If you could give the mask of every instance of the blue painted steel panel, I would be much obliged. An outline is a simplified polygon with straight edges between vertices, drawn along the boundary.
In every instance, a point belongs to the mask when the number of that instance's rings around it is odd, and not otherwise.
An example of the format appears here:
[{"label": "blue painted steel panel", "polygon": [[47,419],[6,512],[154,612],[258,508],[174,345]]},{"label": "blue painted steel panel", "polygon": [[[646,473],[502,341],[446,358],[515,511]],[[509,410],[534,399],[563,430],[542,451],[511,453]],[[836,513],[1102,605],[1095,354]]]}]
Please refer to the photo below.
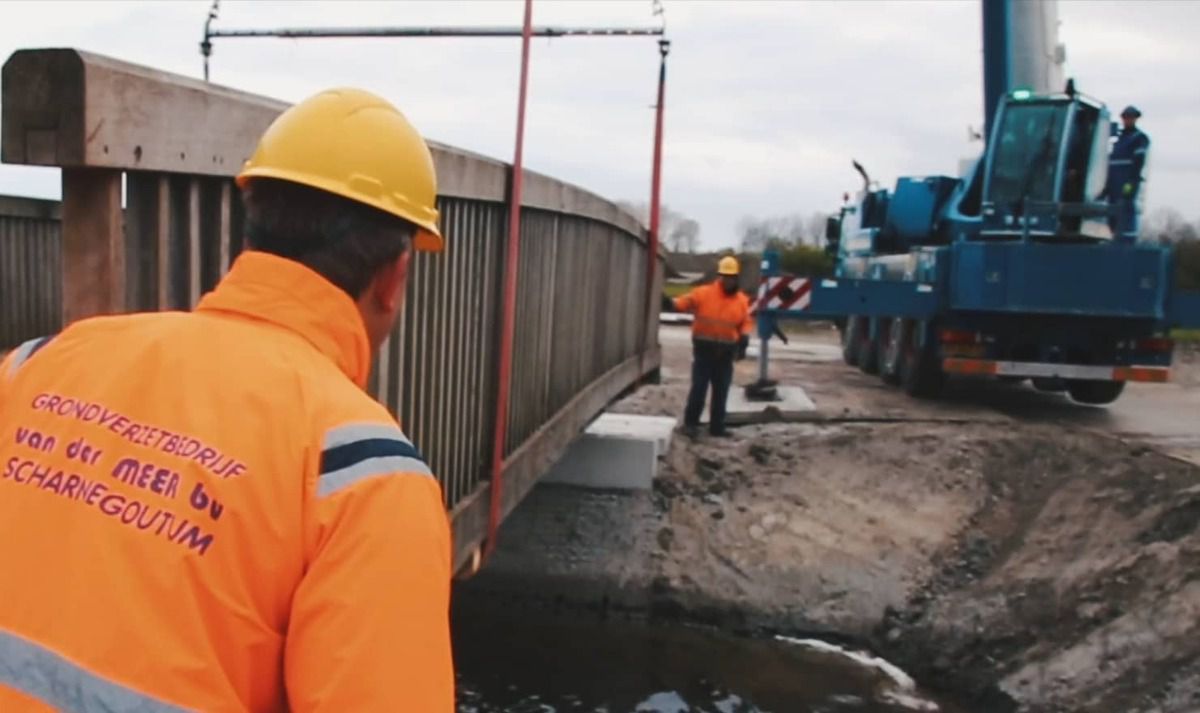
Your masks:
[{"label": "blue painted steel panel", "polygon": [[899,178],[888,208],[884,233],[906,249],[910,246],[930,242],[934,237],[938,213],[960,180],[947,176],[932,176],[923,178],[903,177]]},{"label": "blue painted steel panel", "polygon": [[1162,320],[1164,316],[1165,291],[1170,283],[1169,251],[1155,246],[1052,244],[1025,242],[998,243],[976,242],[954,244],[950,304],[954,310],[968,311],[1125,317]]},{"label": "blue painted steel panel", "polygon": [[1170,296],[1169,315],[1168,319],[1170,326],[1185,328],[1200,328],[1200,292],[1194,291],[1177,291]]},{"label": "blue painted steel panel", "polygon": [[1011,73],[1011,0],[983,0],[983,7],[984,89],[985,136],[990,134],[996,108],[1001,97],[1010,89]]},{"label": "blue painted steel panel", "polygon": [[[775,320],[830,320],[852,315],[879,316],[908,316],[926,320],[948,309],[946,298],[949,273],[946,260],[936,260],[938,254],[947,255],[947,248],[925,248],[907,256],[884,256],[881,261],[912,260],[912,279],[863,279],[840,277],[824,279],[813,278],[808,306],[798,310],[759,310],[757,319],[758,333],[761,338],[770,338]],[[778,252],[766,250],[763,257],[763,277],[780,275]],[[867,261],[867,269],[873,261]]]},{"label": "blue painted steel panel", "polygon": [[810,307],[800,312],[777,312],[778,316],[785,318],[814,319],[828,319],[848,315],[881,316],[910,316],[916,318],[930,318],[945,309],[944,299],[945,291],[930,283],[864,279],[842,279],[817,280],[813,286]]},{"label": "blue painted steel panel", "polygon": [[759,310],[757,323],[759,337],[770,338],[774,320],[833,320],[849,315],[880,317],[906,316],[926,320],[945,310],[945,291],[932,284],[905,281],[835,278],[813,280],[809,305],[802,310]]}]

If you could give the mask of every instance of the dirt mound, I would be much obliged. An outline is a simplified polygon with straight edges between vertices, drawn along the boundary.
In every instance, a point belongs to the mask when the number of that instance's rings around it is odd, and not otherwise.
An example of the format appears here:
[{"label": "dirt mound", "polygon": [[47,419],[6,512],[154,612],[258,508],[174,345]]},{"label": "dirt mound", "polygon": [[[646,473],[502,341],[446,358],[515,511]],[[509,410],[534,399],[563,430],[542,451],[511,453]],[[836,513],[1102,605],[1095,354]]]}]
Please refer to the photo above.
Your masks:
[{"label": "dirt mound", "polygon": [[1200,659],[1200,489],[1195,468],[1136,447],[1088,434],[1055,433],[1053,440],[1033,433],[988,444],[982,473],[990,496],[954,546],[935,558],[939,571],[899,610],[889,612],[877,634],[887,651],[911,664],[919,678],[978,695],[995,685],[1029,711],[1192,711],[1200,707],[1200,688],[1185,689],[1197,679],[1183,664]]}]

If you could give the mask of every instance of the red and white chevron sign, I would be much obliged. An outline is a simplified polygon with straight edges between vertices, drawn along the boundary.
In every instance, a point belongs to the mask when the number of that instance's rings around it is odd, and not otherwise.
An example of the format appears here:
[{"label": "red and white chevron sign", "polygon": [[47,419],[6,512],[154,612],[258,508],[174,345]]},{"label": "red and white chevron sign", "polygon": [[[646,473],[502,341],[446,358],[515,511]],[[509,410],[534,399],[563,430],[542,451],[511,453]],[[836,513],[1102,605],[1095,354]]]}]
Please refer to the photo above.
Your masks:
[{"label": "red and white chevron sign", "polygon": [[761,283],[757,298],[753,307],[753,312],[763,308],[778,310],[803,310],[808,308],[811,302],[811,279],[786,276],[777,276],[764,279]]}]

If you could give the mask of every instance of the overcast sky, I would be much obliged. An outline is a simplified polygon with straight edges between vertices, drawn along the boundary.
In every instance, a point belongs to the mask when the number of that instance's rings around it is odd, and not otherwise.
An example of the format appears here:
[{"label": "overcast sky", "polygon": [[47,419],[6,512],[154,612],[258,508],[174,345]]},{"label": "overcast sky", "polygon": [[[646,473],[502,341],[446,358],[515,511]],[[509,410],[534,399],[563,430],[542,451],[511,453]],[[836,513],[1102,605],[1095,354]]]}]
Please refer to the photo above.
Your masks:
[{"label": "overcast sky", "polygon": [[[859,183],[849,161],[856,157],[885,185],[904,174],[956,173],[959,160],[982,150],[967,140],[967,127],[982,123],[980,5],[974,1],[665,0],[668,34],[673,43],[668,72],[663,201],[700,222],[704,247],[732,246],[739,218],[830,210]],[[389,97],[430,138],[511,160],[520,41],[509,39],[384,39],[328,40],[229,39],[216,41],[212,65],[213,81],[294,102],[329,85],[358,85]],[[1191,219],[1200,219],[1200,56],[1200,0],[1061,0],[1060,39],[1067,47],[1067,74],[1076,78],[1080,89],[1118,108],[1136,102],[1153,143],[1147,207],[1172,206]],[[526,165],[615,199],[646,201],[648,194],[658,49],[652,38],[563,38],[533,42]],[[161,2],[0,2],[0,58],[28,47],[74,47],[197,77],[202,76],[198,44],[210,1]],[[347,25],[518,25],[523,3],[504,0],[413,2],[225,2],[215,26],[228,28]],[[650,0],[535,0],[534,22],[549,25],[655,25]],[[0,193],[58,198],[58,176],[55,170],[1,166]]]}]

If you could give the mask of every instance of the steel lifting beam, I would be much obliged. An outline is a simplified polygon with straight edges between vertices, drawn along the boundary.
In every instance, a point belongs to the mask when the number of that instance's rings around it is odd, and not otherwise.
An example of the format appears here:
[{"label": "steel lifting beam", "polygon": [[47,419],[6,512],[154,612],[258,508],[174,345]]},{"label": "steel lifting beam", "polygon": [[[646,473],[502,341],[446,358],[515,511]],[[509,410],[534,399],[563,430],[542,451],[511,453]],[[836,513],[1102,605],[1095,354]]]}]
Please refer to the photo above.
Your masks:
[{"label": "steel lifting beam", "polygon": [[[208,29],[207,22],[204,38],[200,44],[201,53],[204,58],[204,79],[209,80],[208,58],[212,55],[212,40],[216,38],[237,39],[242,38],[325,39],[348,38],[523,38],[523,27],[372,27],[293,28],[261,29]],[[544,26],[532,28],[529,36],[550,38],[569,37],[615,37],[660,36],[664,34],[663,28],[633,27],[557,27]]]},{"label": "steel lifting beam", "polygon": [[218,38],[238,39],[253,38],[317,39],[354,38],[444,38],[609,37],[663,36],[666,27],[566,27],[544,26],[527,27],[521,26],[430,26],[338,27],[259,28],[245,29],[212,29],[211,24],[218,16],[219,0],[215,0],[205,22],[203,39],[200,48],[204,63],[204,79],[209,80],[209,61],[213,48],[212,40]]},{"label": "steel lifting beam", "polygon": [[[245,29],[221,29],[208,31],[207,37],[239,38],[262,37],[295,38],[426,37],[470,37],[475,38],[498,37],[523,37],[523,27],[487,26],[447,26],[441,27],[397,26],[393,27],[345,27],[311,28]],[[662,28],[638,27],[562,27],[540,26],[532,28],[529,36],[551,38],[573,36],[655,36],[663,34]]]},{"label": "steel lifting beam", "polygon": [[876,317],[907,317],[915,319],[928,319],[942,310],[941,296],[936,286],[930,283],[850,278],[815,279],[811,287],[811,303],[803,310],[766,310],[781,319],[826,320],[853,315]]}]

